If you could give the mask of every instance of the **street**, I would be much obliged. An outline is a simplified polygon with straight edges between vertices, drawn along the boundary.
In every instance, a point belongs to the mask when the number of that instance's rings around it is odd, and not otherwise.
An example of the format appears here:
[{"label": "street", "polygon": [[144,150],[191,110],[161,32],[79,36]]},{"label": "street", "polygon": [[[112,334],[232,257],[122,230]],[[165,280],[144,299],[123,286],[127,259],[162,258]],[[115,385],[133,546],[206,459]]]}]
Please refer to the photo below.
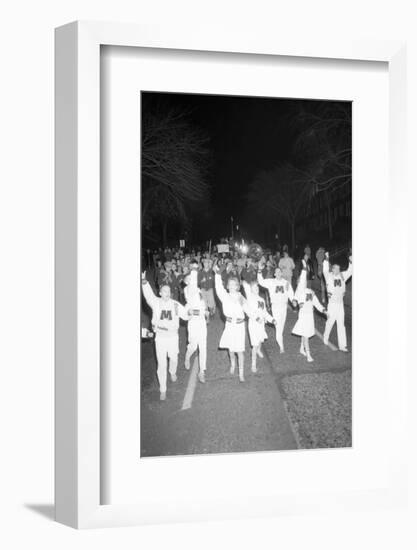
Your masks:
[{"label": "street", "polygon": [[[190,371],[185,370],[186,326],[180,326],[180,353],[176,383],[168,382],[167,400],[160,403],[153,341],[142,342],[141,449],[141,457],[236,452],[246,452],[351,446],[351,355],[335,351],[336,327],[331,334],[332,348],[324,346],[321,337],[325,320],[319,315],[315,315],[317,334],[309,340],[314,363],[308,363],[299,352],[300,340],[290,333],[298,315],[289,307],[284,334],[285,353],[280,355],[275,339],[273,327],[267,327],[268,339],[262,346],[264,358],[257,358],[258,373],[251,373],[250,350],[248,335],[246,339],[245,372],[246,382],[240,384],[237,374],[230,376],[228,352],[217,348],[224,324],[218,310],[208,325],[208,358],[205,384],[198,382],[198,354],[193,355]],[[351,314],[347,306],[347,318],[348,346],[351,341]]]}]

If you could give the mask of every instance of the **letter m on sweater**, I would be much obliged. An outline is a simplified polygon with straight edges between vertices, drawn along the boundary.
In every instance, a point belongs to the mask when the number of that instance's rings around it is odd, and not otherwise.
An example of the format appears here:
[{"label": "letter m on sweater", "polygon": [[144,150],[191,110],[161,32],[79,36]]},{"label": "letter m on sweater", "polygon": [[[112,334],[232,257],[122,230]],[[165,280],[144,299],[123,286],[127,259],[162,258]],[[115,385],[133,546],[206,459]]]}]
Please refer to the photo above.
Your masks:
[{"label": "letter m on sweater", "polygon": [[170,310],[161,310],[160,319],[161,320],[167,319],[171,321],[172,319],[172,311]]}]

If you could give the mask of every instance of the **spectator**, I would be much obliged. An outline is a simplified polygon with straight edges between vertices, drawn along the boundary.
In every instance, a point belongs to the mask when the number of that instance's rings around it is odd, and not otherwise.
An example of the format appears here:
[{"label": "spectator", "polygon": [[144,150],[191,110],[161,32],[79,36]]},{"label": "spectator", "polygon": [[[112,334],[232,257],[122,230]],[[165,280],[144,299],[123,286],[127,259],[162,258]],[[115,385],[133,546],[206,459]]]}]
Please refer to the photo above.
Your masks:
[{"label": "spectator", "polygon": [[291,285],[292,282],[293,272],[295,268],[295,264],[294,261],[289,255],[287,250],[283,251],[283,256],[280,260],[278,266],[281,270],[283,278],[287,280]]},{"label": "spectator", "polygon": [[320,248],[316,251],[317,271],[317,276],[320,283],[321,299],[322,303],[326,303],[326,285],[325,280],[323,274],[323,262],[325,258],[325,249],[322,247],[318,247]]},{"label": "spectator", "polygon": [[198,272],[198,286],[201,290],[202,297],[209,311],[210,315],[214,315],[216,310],[216,305],[214,295],[214,272],[212,268],[213,263],[210,259],[204,258],[203,261],[203,269]]},{"label": "spectator", "polygon": [[275,269],[276,267],[274,263],[271,259],[268,259],[265,264],[265,265],[262,270],[262,275],[265,279],[274,278]]},{"label": "spectator", "polygon": [[170,295],[173,299],[177,301],[179,297],[179,293],[180,277],[176,270],[176,264],[174,268],[174,265],[169,261],[164,262],[164,268],[159,271],[157,280],[158,288],[160,289],[164,286],[168,286],[170,289]]},{"label": "spectator", "polygon": [[250,285],[252,283],[257,281],[257,269],[252,259],[253,258],[247,258],[246,263],[246,267],[243,268],[241,272],[241,279]]}]

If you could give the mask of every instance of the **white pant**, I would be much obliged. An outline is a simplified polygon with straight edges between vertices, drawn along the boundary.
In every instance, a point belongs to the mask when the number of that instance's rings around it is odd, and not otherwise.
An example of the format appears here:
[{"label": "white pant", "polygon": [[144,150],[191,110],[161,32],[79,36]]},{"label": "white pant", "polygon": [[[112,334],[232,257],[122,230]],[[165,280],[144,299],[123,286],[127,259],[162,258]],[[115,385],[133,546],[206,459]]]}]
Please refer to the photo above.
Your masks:
[{"label": "white pant", "polygon": [[324,334],[323,339],[327,345],[331,331],[335,322],[337,323],[337,331],[338,343],[339,349],[345,349],[347,344],[346,331],[344,321],[344,303],[334,303],[330,302],[328,305],[328,318],[326,322]]},{"label": "white pant", "polygon": [[189,341],[186,352],[185,361],[186,363],[189,362],[192,355],[199,348],[199,361],[200,371],[202,372],[206,370],[207,354],[207,326],[205,320],[201,321],[194,321],[190,320],[188,325],[189,337]]},{"label": "white pant", "polygon": [[275,326],[276,334],[276,340],[281,350],[284,348],[283,343],[283,335],[284,327],[287,315],[287,302],[280,304],[272,304],[272,315],[276,322],[276,328]]},{"label": "white pant", "polygon": [[159,336],[157,333],[155,340],[157,363],[157,375],[161,393],[165,393],[167,388],[167,358],[169,358],[169,371],[171,375],[175,375],[177,370],[179,348],[178,339],[178,334],[166,336]]}]

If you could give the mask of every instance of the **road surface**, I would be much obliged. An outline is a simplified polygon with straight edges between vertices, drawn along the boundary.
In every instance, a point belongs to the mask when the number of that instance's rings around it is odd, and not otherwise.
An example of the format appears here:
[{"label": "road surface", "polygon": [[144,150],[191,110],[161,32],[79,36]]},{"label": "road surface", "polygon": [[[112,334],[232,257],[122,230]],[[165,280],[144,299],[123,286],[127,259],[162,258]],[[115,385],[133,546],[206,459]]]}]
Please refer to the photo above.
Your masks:
[{"label": "road surface", "polygon": [[[258,373],[251,374],[249,339],[247,334],[245,365],[245,382],[240,384],[237,374],[230,376],[227,351],[217,348],[224,323],[218,311],[208,326],[208,356],[205,385],[197,380],[198,356],[194,355],[189,372],[184,369],[186,330],[183,325],[180,329],[180,351],[177,383],[168,382],[167,400],[160,403],[153,342],[142,342],[141,441],[141,457],[217,453],[286,450],[316,447],[343,447],[351,445],[351,355],[325,347],[320,337],[324,328],[324,319],[316,315],[317,336],[310,339],[311,351],[315,361],[309,364],[299,353],[299,338],[290,334],[298,314],[289,307],[284,336],[285,354],[279,354],[272,327],[267,329],[269,338],[263,345],[264,359],[258,358]],[[334,326],[332,337],[335,344],[336,330]],[[348,325],[348,343],[350,343],[350,328]]]}]

